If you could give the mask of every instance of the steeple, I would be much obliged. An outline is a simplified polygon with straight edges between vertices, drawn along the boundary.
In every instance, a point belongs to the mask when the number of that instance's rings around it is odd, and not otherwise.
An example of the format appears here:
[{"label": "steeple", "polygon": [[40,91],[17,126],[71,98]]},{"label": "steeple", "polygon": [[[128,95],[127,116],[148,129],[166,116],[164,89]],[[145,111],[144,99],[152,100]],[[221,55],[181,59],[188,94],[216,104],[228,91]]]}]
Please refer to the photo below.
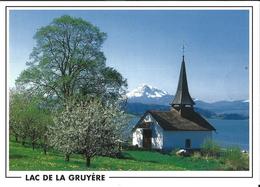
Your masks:
[{"label": "steeple", "polygon": [[184,53],[183,55],[181,67],[179,78],[178,87],[176,92],[175,97],[171,104],[172,107],[178,110],[184,108],[188,106],[192,108],[195,104],[191,97],[189,93],[187,80],[186,73],[185,63],[184,58]]}]

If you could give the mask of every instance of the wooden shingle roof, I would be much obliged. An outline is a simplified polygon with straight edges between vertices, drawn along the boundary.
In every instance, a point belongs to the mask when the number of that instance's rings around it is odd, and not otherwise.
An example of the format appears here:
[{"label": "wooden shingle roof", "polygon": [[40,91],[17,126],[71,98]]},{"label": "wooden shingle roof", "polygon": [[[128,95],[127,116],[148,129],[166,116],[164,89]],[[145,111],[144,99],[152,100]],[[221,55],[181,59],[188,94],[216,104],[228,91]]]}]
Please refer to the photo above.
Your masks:
[{"label": "wooden shingle roof", "polygon": [[197,113],[192,109],[188,109],[184,111],[178,111],[174,109],[170,110],[172,111],[159,111],[151,110],[146,112],[136,125],[134,129],[143,127],[143,121],[145,117],[149,114],[153,117],[164,130],[169,131],[211,131],[216,130],[210,123],[199,114]]}]

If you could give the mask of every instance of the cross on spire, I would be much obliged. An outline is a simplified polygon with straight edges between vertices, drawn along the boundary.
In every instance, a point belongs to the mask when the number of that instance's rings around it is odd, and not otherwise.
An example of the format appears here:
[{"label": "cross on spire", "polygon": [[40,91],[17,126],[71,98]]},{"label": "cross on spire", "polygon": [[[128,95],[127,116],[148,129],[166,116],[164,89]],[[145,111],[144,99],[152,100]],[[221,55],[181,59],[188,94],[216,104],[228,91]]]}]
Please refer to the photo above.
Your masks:
[{"label": "cross on spire", "polygon": [[183,43],[182,50],[183,55],[184,57],[185,48]]}]

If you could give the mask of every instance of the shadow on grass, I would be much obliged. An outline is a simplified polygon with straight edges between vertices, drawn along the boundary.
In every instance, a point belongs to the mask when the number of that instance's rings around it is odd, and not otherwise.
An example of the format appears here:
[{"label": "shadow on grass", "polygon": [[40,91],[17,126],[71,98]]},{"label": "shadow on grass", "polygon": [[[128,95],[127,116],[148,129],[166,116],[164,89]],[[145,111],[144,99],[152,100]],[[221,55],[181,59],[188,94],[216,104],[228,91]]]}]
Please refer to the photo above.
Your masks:
[{"label": "shadow on grass", "polygon": [[120,158],[118,159],[122,159],[131,160],[144,162],[155,163],[161,163],[159,161],[151,160],[148,159],[144,160],[136,158],[132,155],[126,152],[123,152]]},{"label": "shadow on grass", "polygon": [[11,155],[9,155],[9,159],[20,159],[27,158],[29,157],[25,155],[13,154]]}]

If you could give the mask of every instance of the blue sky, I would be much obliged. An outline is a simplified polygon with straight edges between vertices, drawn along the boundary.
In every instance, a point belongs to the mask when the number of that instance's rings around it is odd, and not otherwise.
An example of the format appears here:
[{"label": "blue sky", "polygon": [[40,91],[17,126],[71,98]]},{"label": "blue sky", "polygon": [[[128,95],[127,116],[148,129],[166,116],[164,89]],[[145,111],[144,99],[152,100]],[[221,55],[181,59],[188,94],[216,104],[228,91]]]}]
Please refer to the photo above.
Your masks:
[{"label": "blue sky", "polygon": [[108,37],[103,46],[103,50],[107,59],[107,65],[116,68],[128,81],[129,91],[141,84],[145,83],[167,91],[174,95],[176,90],[182,57],[182,45],[185,44],[185,57],[189,88],[192,97],[211,102],[222,100],[227,100],[248,99],[249,79],[248,65],[249,61],[249,16],[248,11],[244,10],[94,10],[10,10],[9,27],[9,44],[10,48],[9,59],[9,82],[10,86],[14,86],[14,82],[22,70],[26,68],[25,64],[35,44],[33,37],[38,28],[48,25],[55,18],[66,14],[76,17],[81,17],[99,27],[102,31],[107,33]]}]

